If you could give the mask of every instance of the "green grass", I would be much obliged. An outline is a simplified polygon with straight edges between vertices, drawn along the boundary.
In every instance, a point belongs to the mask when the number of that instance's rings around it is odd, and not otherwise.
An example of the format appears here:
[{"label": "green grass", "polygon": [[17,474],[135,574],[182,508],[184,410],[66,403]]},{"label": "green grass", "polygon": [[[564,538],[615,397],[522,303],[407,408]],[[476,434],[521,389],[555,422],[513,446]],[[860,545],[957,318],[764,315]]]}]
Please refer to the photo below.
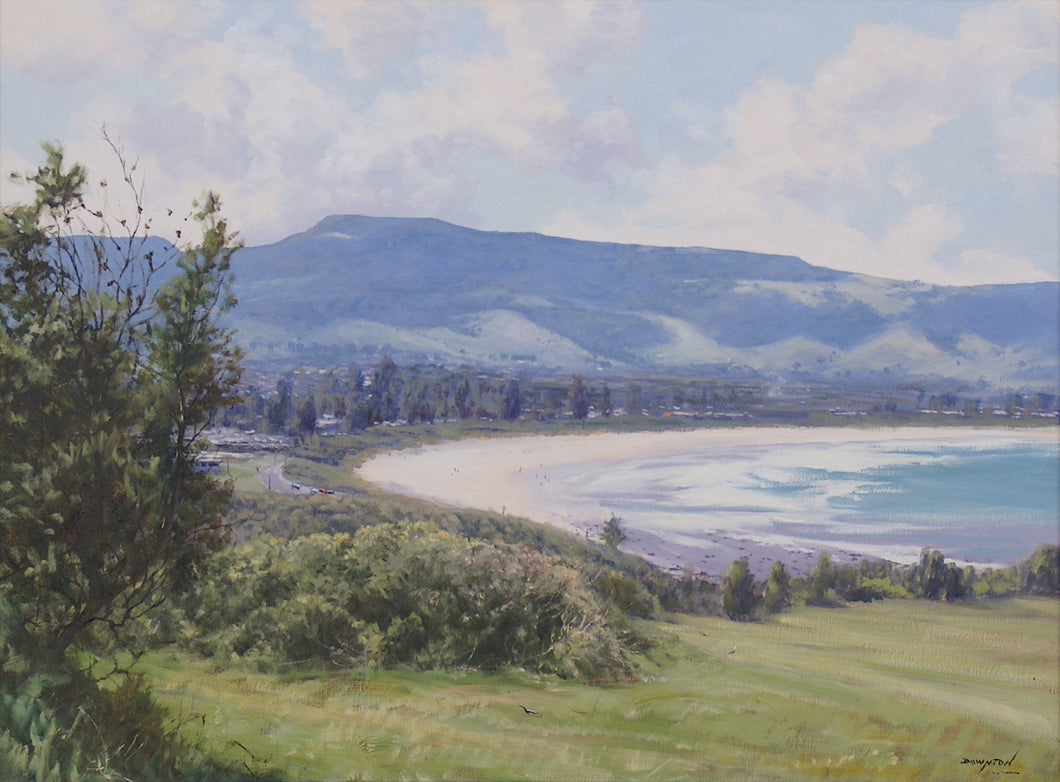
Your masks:
[{"label": "green grass", "polygon": [[305,458],[291,457],[286,460],[283,470],[283,474],[287,479],[303,485],[329,489],[346,492],[356,491],[364,492],[369,488],[368,484],[356,476],[353,466],[348,465],[344,462],[337,466],[316,462]]},{"label": "green grass", "polygon": [[[998,778],[991,770],[960,764],[963,758],[1017,757],[1012,767],[1024,779],[1055,779],[1060,761],[1059,601],[1025,599],[956,605],[900,600],[840,609],[799,608],[764,623],[740,624],[717,618],[680,616],[639,626],[660,642],[640,682],[603,687],[516,672],[504,674],[332,671],[264,673],[238,662],[219,664],[171,651],[156,653],[141,662],[160,700],[183,725],[182,730],[228,764],[285,779],[935,779]],[[342,438],[320,438],[286,459],[285,475],[304,484],[355,491],[396,511],[419,503],[390,497],[357,481],[352,469],[371,452],[470,436],[488,437],[525,432],[524,427],[470,422],[454,427],[383,427]],[[286,456],[269,454],[230,463],[238,494],[263,494],[258,471]],[[552,426],[552,433],[592,431],[594,427]],[[540,712],[525,716],[520,702]]]},{"label": "green grass", "polygon": [[236,495],[244,497],[259,497],[270,493],[261,479],[262,473],[275,464],[282,465],[282,474],[289,480],[317,487],[323,487],[346,491],[356,490],[365,491],[370,487],[353,473],[353,467],[345,462],[339,465],[331,465],[282,453],[253,452],[245,454],[233,454],[226,457],[222,470],[222,478],[232,478]]},{"label": "green grass", "polygon": [[283,459],[283,454],[259,453],[249,454],[234,454],[226,457],[222,472],[224,477],[233,479],[236,494],[255,496],[264,495],[269,491],[261,481],[259,471],[264,470],[273,463],[274,458]]},{"label": "green grass", "polygon": [[[236,664],[220,665],[172,652],[158,652],[139,663],[153,681],[156,695],[182,723],[189,738],[201,740],[214,754],[257,773],[270,769],[284,779],[927,779],[954,780],[993,777],[992,771],[961,764],[962,758],[1017,757],[1011,769],[1026,779],[1054,779],[1058,763],[1058,637],[1060,601],[1022,599],[966,605],[895,601],[838,609],[799,608],[762,624],[741,624],[718,618],[681,616],[641,626],[660,641],[639,682],[604,687],[517,672],[486,674],[338,671],[262,673]],[[519,703],[540,712],[525,716]]]}]

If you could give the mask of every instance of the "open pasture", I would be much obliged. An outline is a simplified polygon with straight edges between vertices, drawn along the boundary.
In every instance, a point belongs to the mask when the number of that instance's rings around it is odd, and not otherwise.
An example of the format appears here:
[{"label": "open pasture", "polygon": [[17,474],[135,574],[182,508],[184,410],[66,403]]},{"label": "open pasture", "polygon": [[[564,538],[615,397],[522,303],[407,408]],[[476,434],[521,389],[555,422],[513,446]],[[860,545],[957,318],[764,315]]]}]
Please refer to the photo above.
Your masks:
[{"label": "open pasture", "polygon": [[798,608],[765,623],[743,624],[719,618],[679,616],[644,627],[660,641],[636,682],[604,686],[509,671],[495,674],[394,671],[331,671],[260,673],[250,665],[198,660],[176,652],[159,652],[141,662],[159,698],[183,724],[184,735],[256,773],[291,779],[755,779],[978,779],[1019,774],[1022,779],[1054,779],[1059,766],[1058,637],[1060,602],[1024,599],[1003,602],[956,605],[897,600],[840,609]]}]

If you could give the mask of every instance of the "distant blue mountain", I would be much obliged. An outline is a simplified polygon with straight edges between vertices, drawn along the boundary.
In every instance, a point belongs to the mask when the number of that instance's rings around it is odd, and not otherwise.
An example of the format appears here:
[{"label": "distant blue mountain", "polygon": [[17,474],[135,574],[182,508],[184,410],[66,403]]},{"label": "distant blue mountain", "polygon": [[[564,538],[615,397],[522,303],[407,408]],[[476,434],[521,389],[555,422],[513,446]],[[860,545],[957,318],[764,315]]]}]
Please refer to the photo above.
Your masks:
[{"label": "distant blue mountain", "polygon": [[397,360],[515,370],[777,374],[821,381],[943,379],[989,387],[1056,387],[1060,360],[1060,286],[1056,283],[961,287],[895,281],[815,267],[795,257],[698,248],[656,247],[579,241],[528,233],[482,232],[431,219],[330,216],[308,230],[273,244],[241,249],[233,260],[239,304],[231,318],[252,358],[292,361],[309,365],[372,360],[386,353]]}]

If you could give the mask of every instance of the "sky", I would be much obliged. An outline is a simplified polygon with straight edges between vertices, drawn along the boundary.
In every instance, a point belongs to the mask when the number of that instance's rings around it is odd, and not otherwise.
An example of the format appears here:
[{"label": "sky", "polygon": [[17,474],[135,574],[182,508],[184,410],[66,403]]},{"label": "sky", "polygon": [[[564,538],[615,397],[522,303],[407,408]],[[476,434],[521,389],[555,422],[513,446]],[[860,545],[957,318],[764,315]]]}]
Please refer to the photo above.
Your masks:
[{"label": "sky", "polygon": [[[835,0],[640,0],[612,3],[517,0],[401,2],[394,0],[0,0],[0,201],[9,205],[27,196],[6,174],[35,168],[43,158],[39,142],[56,141],[98,181],[117,182],[116,157],[103,132],[134,162],[156,230],[165,234],[168,208],[179,214],[208,188],[220,193],[230,223],[249,246],[277,241],[333,214],[432,217],[483,230],[536,232],[595,241],[720,248],[795,255],[815,265],[897,279],[957,285],[1060,279],[1060,3],[1053,0],[987,2]],[[113,185],[95,196],[120,209],[125,204]]]}]

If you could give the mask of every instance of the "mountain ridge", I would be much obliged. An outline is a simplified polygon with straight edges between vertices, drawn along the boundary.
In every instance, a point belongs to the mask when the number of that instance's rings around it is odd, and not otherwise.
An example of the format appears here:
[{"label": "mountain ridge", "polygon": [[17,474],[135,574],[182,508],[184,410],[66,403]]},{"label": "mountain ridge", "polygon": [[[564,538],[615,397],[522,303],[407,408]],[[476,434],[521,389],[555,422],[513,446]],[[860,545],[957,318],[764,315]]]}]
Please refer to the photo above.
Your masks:
[{"label": "mountain ridge", "polygon": [[450,365],[469,364],[497,370],[649,372],[694,371],[755,375],[781,373],[829,382],[935,379],[995,387],[1056,386],[1060,362],[1060,282],[963,287],[899,281],[818,267],[794,256],[694,247],[664,247],[575,240],[534,233],[481,231],[430,218],[385,218],[332,214],[306,230],[269,245],[243,248],[232,259],[239,305],[230,317],[250,355],[255,359],[322,364],[391,355],[396,360]]}]

